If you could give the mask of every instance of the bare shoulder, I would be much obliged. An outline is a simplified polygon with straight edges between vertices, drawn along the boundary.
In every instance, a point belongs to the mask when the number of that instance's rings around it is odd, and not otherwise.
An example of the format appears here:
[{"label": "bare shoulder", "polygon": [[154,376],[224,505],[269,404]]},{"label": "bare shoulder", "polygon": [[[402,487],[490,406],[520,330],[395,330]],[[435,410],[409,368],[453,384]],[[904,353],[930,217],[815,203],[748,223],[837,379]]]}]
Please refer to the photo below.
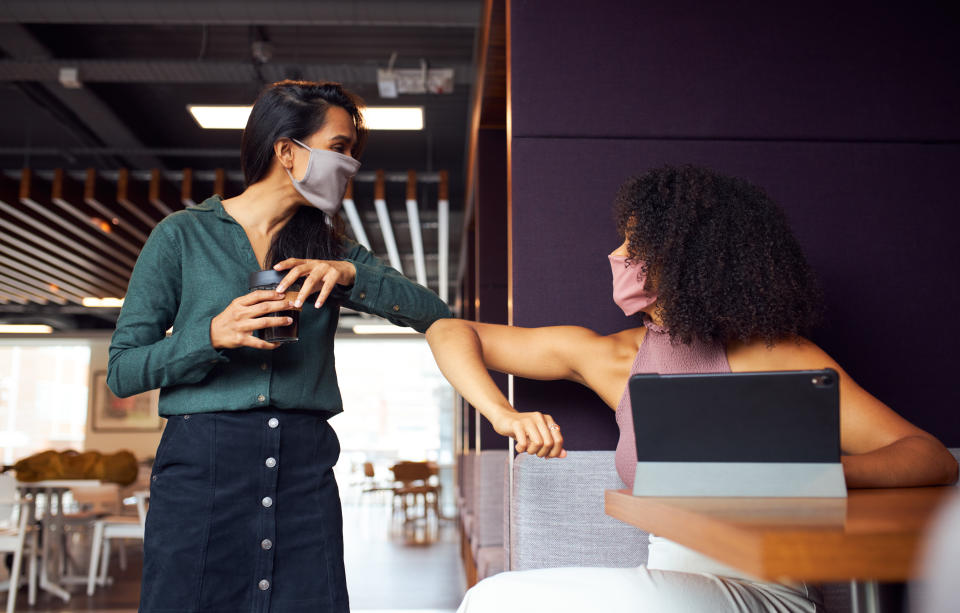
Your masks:
[{"label": "bare shoulder", "polygon": [[747,343],[735,342],[727,345],[727,356],[732,372],[754,371],[801,370],[825,368],[839,369],[837,362],[813,342],[801,337],[793,337],[783,339],[771,345],[761,341]]}]

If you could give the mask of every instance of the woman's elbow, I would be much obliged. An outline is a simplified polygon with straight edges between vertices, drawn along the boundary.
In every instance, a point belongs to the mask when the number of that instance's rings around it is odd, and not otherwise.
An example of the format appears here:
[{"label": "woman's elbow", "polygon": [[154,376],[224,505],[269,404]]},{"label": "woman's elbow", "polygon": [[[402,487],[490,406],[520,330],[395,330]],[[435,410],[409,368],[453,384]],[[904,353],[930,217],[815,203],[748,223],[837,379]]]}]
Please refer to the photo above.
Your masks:
[{"label": "woman's elbow", "polygon": [[944,484],[951,485],[957,483],[958,479],[960,476],[960,466],[956,457],[951,452],[947,451],[948,456],[945,460],[945,475]]},{"label": "woman's elbow", "polygon": [[125,384],[123,378],[119,373],[119,365],[115,359],[111,358],[108,362],[106,382],[107,386],[113,394],[119,398],[125,398],[136,393],[136,390],[131,390],[129,385]]},{"label": "woman's elbow", "polygon": [[425,335],[428,342],[434,342],[442,339],[448,336],[454,331],[466,326],[465,321],[453,318],[441,318],[433,322],[426,330]]}]

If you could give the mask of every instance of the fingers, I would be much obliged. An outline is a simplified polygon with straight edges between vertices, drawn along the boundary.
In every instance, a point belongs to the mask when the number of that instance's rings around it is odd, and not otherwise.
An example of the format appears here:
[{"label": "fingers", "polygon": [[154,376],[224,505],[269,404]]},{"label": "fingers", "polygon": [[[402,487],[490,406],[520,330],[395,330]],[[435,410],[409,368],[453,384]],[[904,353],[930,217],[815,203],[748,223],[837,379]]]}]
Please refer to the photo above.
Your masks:
[{"label": "fingers", "polygon": [[519,423],[515,431],[516,445],[516,451],[519,453],[524,453],[527,448],[527,440],[526,433],[524,432],[522,423]]},{"label": "fingers", "polygon": [[293,267],[303,262],[303,259],[293,258],[288,258],[274,265],[272,269],[279,271],[285,270]]},{"label": "fingers", "polygon": [[292,318],[284,316],[285,317],[261,317],[249,320],[249,324],[245,327],[250,331],[274,327],[280,327],[292,324]]},{"label": "fingers", "polygon": [[245,295],[239,297],[234,300],[234,304],[241,306],[252,306],[265,301],[276,301],[278,297],[283,295],[283,293],[272,290],[256,290]]},{"label": "fingers", "polygon": [[247,335],[244,339],[241,345],[258,349],[271,350],[278,348],[281,344],[277,343],[270,343],[252,335]]},{"label": "fingers", "polygon": [[320,308],[324,303],[336,285],[339,277],[339,273],[331,267],[322,280],[323,284],[320,290],[319,295],[315,303],[315,308]]},{"label": "fingers", "polygon": [[563,438],[556,423],[551,416],[537,412],[521,414],[515,427],[515,435],[517,439],[517,452],[540,456],[552,458],[567,456],[563,446]]},{"label": "fingers", "polygon": [[566,455],[563,446],[563,438],[559,427],[550,415],[544,415],[544,419],[548,430],[552,438],[553,442],[552,448],[549,454],[549,457],[563,457]]},{"label": "fingers", "polygon": [[315,288],[322,283],[322,276],[327,267],[318,265],[317,267],[313,268],[309,274],[305,279],[296,299],[295,304],[298,308],[304,304],[308,296],[315,291]]},{"label": "fingers", "polygon": [[286,310],[294,309],[294,303],[290,301],[281,299],[261,302],[257,304],[253,305],[238,313],[238,317],[242,319],[249,318],[254,318],[261,317],[268,314]]}]

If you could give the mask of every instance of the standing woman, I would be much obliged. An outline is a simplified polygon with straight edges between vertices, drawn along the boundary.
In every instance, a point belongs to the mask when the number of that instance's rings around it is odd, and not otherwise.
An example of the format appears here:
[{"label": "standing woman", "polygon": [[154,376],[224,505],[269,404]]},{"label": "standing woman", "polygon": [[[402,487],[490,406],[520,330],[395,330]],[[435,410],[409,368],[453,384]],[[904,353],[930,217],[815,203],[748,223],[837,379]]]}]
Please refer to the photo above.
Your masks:
[{"label": "standing woman", "polygon": [[[355,173],[366,134],[358,98],[335,83],[284,81],[269,85],[256,100],[243,135],[240,158],[247,188],[239,196],[222,201],[219,195],[163,219],[152,232],[137,261],[110,348],[108,386],[121,397],[160,387],[160,414],[169,419],[157,451],[151,481],[151,502],[146,528],[140,612],[312,613],[349,611],[344,573],[341,508],[332,469],[339,455],[339,442],[326,420],[343,410],[334,365],[333,343],[341,304],[423,332],[450,311],[434,293],[410,281],[344,236],[338,213],[347,182]],[[298,343],[273,344],[256,337],[256,330],[291,323],[279,311],[301,308]],[[271,268],[287,273],[275,290],[248,291],[249,273]],[[299,279],[303,286],[290,302],[282,293]]]}]

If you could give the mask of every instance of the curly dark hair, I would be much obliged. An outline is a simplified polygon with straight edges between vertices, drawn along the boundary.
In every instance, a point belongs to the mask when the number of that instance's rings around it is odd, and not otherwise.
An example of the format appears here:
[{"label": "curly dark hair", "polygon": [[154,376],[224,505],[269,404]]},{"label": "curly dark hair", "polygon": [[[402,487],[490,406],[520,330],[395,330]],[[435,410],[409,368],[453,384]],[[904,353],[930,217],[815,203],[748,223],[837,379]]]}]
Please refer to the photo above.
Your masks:
[{"label": "curly dark hair", "polygon": [[771,344],[782,339],[809,334],[822,315],[822,295],[816,278],[790,229],[785,214],[762,189],[742,179],[725,176],[708,169],[689,165],[680,167],[664,166],[628,180],[621,186],[615,200],[615,217],[620,236],[628,239],[629,260],[641,261],[658,296],[657,311],[673,341],[689,344],[695,338],[706,342],[761,341]]}]

